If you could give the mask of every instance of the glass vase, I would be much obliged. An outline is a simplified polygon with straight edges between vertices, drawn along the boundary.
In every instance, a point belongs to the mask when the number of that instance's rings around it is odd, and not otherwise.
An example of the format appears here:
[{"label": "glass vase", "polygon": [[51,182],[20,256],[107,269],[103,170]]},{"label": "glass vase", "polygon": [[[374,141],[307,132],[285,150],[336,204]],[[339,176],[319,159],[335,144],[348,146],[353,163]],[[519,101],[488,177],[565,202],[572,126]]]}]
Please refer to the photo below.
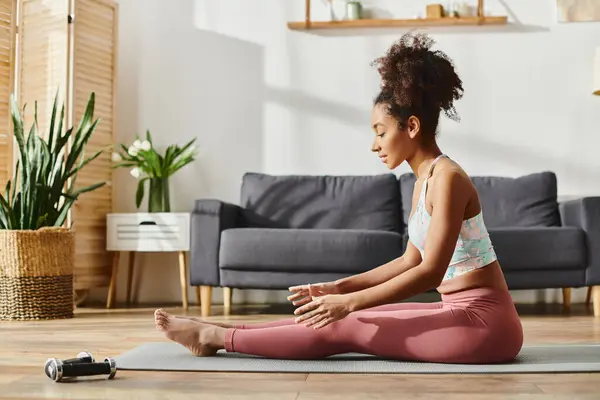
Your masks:
[{"label": "glass vase", "polygon": [[165,212],[170,212],[170,203],[169,182],[168,178],[150,178],[149,190],[148,207],[148,212],[152,213]]}]

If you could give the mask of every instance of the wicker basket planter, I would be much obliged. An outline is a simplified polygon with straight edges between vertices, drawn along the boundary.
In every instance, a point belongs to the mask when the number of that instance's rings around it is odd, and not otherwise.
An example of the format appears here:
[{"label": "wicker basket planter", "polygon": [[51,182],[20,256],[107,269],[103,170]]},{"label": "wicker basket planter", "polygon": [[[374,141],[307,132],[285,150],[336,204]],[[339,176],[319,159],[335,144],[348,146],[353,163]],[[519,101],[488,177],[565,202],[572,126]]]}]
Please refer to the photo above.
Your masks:
[{"label": "wicker basket planter", "polygon": [[66,228],[43,228],[36,230],[0,230],[0,320],[34,320],[72,318],[74,306],[73,289],[74,251],[75,240],[73,232]]}]

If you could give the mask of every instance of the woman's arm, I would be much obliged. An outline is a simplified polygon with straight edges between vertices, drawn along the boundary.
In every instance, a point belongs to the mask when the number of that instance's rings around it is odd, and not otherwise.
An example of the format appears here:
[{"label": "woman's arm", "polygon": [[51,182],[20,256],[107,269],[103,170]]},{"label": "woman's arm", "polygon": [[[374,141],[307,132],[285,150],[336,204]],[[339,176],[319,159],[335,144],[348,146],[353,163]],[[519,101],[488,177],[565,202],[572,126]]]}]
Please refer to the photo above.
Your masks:
[{"label": "woman's arm", "polygon": [[354,311],[403,300],[435,288],[441,283],[454,251],[463,221],[465,209],[471,195],[471,182],[457,171],[440,171],[435,183],[435,188],[431,187],[432,202],[434,206],[424,250],[425,256],[420,264],[395,277],[376,286],[359,291],[348,295],[350,311]]},{"label": "woman's arm", "polygon": [[[413,268],[422,262],[422,258],[420,252],[409,240],[405,251],[402,256],[376,268],[360,274],[341,279],[335,282],[340,294],[352,293],[373,287],[383,283]],[[410,216],[414,214],[420,195],[420,189],[415,188],[413,192]]]},{"label": "woman's arm", "polygon": [[406,249],[403,255],[383,265],[363,273],[340,279],[335,282],[336,286],[341,294],[352,293],[373,287],[389,280],[398,275],[399,275],[420,264],[422,260],[418,249],[409,241]]}]

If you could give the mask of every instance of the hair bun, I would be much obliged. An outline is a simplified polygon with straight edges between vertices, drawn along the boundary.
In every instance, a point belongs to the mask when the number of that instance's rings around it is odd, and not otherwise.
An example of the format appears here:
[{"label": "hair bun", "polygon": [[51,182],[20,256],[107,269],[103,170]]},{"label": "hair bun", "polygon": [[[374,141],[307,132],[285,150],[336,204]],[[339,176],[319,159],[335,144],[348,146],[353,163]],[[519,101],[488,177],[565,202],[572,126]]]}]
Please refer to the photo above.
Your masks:
[{"label": "hair bun", "polygon": [[389,48],[385,55],[374,60],[372,64],[381,76],[381,90],[389,95],[399,107],[424,110],[434,108],[442,111],[451,119],[458,120],[458,116],[454,106],[454,101],[460,99],[463,94],[462,82],[455,71],[453,63],[443,51],[431,49],[435,41],[423,33],[416,34],[406,33]]}]

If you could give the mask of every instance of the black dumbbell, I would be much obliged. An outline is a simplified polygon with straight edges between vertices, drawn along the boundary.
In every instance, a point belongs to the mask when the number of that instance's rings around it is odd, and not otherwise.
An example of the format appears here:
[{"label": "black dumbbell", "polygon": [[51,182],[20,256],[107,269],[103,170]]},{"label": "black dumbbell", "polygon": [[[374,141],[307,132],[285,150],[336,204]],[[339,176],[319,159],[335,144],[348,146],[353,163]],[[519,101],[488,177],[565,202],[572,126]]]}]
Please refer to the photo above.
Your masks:
[{"label": "black dumbbell", "polygon": [[56,358],[52,358],[47,361],[45,371],[46,375],[55,382],[59,382],[67,378],[72,378],[84,376],[107,375],[107,379],[112,379],[116,374],[116,363],[114,359],[110,358],[105,358],[103,362],[66,363]]},{"label": "black dumbbell", "polygon": [[[92,354],[88,352],[80,352],[77,356],[76,358],[69,359],[60,361],[64,364],[91,363],[95,362],[95,360]],[[44,367],[45,371],[47,371],[49,366],[52,362],[52,360],[56,360],[53,358],[49,358],[46,362]],[[45,373],[48,375],[48,372]]]}]

